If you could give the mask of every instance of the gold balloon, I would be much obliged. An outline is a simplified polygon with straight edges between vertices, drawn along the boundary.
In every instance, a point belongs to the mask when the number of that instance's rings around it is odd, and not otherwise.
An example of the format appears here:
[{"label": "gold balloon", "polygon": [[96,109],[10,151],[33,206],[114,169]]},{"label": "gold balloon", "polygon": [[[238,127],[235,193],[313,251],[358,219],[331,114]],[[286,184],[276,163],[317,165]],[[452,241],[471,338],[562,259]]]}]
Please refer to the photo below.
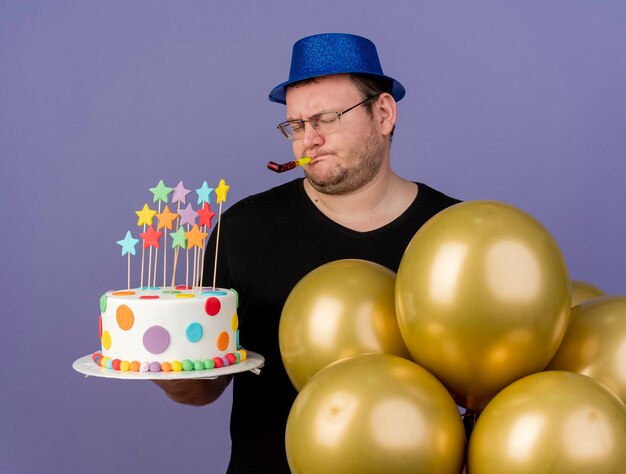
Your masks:
[{"label": "gold balloon", "polygon": [[414,360],[442,381],[460,405],[479,412],[495,394],[515,380],[544,369],[558,348],[567,326],[570,309],[570,283],[565,262],[555,241],[542,225],[530,215],[512,206],[494,201],[468,201],[448,208],[433,217],[416,233],[405,252],[398,271],[396,286],[396,305],[401,333]]},{"label": "gold balloon", "polygon": [[571,283],[572,287],[571,306],[573,307],[583,302],[595,297],[604,295],[605,294],[602,290],[595,286],[589,283],[582,281],[573,279]]},{"label": "gold balloon", "polygon": [[548,366],[549,370],[568,370],[586,375],[602,383],[614,392],[622,401],[626,404],[626,296],[601,296],[586,301],[572,308],[571,319],[562,342],[555,356]]},{"label": "gold balloon", "polygon": [[340,359],[364,353],[389,353],[410,359],[410,355],[402,339],[396,318],[394,301],[395,273],[383,266],[369,261],[354,259],[346,259],[328,263],[312,271],[299,281],[289,294],[282,311],[279,326],[279,343],[282,359],[287,373],[296,390],[300,390],[310,377],[329,364]]},{"label": "gold balloon", "polygon": [[555,474],[622,473],[626,471],[626,406],[613,394],[591,378],[573,372],[553,371],[533,374],[515,382],[497,394],[480,415],[470,437],[468,448],[468,472],[472,474],[490,474],[545,473]]},{"label": "gold balloon", "polygon": [[387,354],[364,354],[332,363],[311,378],[298,395],[291,409],[286,426],[286,447],[287,457],[292,473],[374,474],[387,473],[460,473],[464,463],[465,434],[459,411],[446,389],[435,377],[411,361]]}]

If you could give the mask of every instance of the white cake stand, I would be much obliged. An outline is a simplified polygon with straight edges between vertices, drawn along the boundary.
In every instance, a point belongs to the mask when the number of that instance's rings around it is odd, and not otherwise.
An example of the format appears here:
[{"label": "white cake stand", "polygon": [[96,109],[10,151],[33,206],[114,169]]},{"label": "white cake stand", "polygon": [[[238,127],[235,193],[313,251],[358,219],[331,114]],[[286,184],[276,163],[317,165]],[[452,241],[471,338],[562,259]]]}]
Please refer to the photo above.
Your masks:
[{"label": "white cake stand", "polygon": [[134,372],[109,369],[98,366],[92,361],[92,354],[89,354],[74,361],[72,368],[78,372],[83,374],[87,377],[90,376],[119,379],[134,380],[163,380],[186,379],[213,379],[219,376],[238,373],[248,371],[258,374],[260,373],[260,369],[264,364],[264,357],[259,354],[253,352],[247,351],[247,358],[239,363],[225,367],[203,370],[198,370],[174,372]]}]

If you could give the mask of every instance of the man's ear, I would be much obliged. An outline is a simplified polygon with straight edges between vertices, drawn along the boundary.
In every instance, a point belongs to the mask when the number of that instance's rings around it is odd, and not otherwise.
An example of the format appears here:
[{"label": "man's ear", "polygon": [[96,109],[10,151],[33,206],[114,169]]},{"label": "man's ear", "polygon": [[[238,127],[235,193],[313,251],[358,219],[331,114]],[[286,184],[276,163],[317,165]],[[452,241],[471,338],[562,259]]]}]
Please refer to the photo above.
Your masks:
[{"label": "man's ear", "polygon": [[377,122],[383,135],[390,135],[395,126],[397,115],[397,105],[395,99],[388,93],[382,93],[375,102],[373,108],[374,115]]}]

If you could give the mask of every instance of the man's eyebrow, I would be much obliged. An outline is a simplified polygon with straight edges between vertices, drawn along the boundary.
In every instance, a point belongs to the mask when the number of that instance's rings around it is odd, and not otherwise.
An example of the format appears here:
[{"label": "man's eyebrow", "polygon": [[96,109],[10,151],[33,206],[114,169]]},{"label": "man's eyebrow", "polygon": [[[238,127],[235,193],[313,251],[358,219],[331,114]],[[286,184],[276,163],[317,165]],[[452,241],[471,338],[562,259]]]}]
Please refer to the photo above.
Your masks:
[{"label": "man's eyebrow", "polygon": [[[336,113],[336,110],[323,110],[309,116],[306,120],[310,119],[311,117],[315,117],[323,114],[330,113]],[[304,119],[295,118],[291,118],[289,117],[285,119],[288,122],[296,121],[300,121]]]}]

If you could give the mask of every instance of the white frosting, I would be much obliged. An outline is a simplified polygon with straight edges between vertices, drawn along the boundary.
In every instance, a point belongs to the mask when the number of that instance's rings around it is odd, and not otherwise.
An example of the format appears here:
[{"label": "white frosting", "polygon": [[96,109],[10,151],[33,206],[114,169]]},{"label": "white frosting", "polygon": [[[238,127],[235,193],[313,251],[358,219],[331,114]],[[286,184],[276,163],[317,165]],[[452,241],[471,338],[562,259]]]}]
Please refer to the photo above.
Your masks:
[{"label": "white frosting", "polygon": [[[170,288],[148,290],[132,289],[133,295],[114,295],[126,290],[110,291],[106,293],[106,310],[101,314],[102,330],[102,354],[107,357],[124,361],[172,362],[187,359],[194,361],[222,357],[237,350],[237,332],[238,326],[237,305],[237,294],[232,290],[205,288],[201,291],[182,290],[176,294],[168,294]],[[169,342],[163,352],[156,342],[163,342],[163,339],[144,345],[144,336],[149,329],[156,326],[161,327],[155,331],[153,328],[149,333],[164,334],[164,329],[169,336]],[[188,338],[188,329],[191,324],[195,330]],[[214,310],[219,305],[219,311],[214,315],[208,314]],[[157,297],[159,299],[141,299],[142,296]],[[201,326],[202,334],[198,341],[198,330]],[[225,345],[221,348],[217,348],[221,344]],[[215,299],[220,300],[217,305]]]}]

